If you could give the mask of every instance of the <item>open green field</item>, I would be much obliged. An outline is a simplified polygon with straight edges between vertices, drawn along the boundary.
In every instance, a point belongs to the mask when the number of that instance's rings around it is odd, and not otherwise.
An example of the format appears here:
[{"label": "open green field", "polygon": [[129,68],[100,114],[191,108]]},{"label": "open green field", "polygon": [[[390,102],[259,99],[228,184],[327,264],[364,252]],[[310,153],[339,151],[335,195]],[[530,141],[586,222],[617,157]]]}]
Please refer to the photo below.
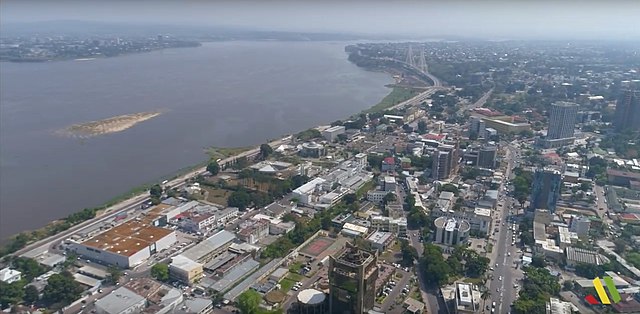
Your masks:
[{"label": "open green field", "polygon": [[413,97],[418,94],[418,91],[411,89],[406,88],[394,87],[392,91],[386,96],[376,105],[362,112],[367,113],[371,113],[376,112],[383,111],[389,108]]},{"label": "open green field", "polygon": [[252,149],[254,147],[233,147],[225,148],[215,147],[211,147],[207,149],[207,154],[209,154],[210,155],[212,159],[223,158],[225,158],[239,154],[248,150]]}]

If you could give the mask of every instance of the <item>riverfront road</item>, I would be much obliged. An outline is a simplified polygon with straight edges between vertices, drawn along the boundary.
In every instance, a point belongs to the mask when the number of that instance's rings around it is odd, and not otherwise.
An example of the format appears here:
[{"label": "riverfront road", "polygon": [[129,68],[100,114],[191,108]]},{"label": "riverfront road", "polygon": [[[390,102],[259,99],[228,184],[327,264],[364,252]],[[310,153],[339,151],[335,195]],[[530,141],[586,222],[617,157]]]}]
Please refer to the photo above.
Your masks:
[{"label": "riverfront road", "polygon": [[390,107],[390,109],[397,109],[403,107],[410,106],[414,106],[419,104],[424,101],[430,97],[437,91],[447,89],[443,87],[430,87],[424,91],[413,97],[394,106]]},{"label": "riverfront road", "polygon": [[[147,192],[143,192],[112,206],[106,208],[103,215],[76,225],[67,230],[42,240],[35,242],[16,252],[12,255],[19,255],[36,256],[45,252],[52,246],[62,241],[78,231],[89,228],[114,218],[118,214],[134,210],[149,200],[149,196]],[[206,167],[202,167],[186,174],[178,177],[166,183],[165,186],[173,188],[179,188],[186,184],[186,181],[199,175],[206,172]],[[259,152],[259,147],[257,147],[234,156],[229,157],[219,161],[221,167],[235,162],[238,158],[256,156]],[[268,143],[273,147],[276,147],[290,140],[291,136],[285,137]]]}]

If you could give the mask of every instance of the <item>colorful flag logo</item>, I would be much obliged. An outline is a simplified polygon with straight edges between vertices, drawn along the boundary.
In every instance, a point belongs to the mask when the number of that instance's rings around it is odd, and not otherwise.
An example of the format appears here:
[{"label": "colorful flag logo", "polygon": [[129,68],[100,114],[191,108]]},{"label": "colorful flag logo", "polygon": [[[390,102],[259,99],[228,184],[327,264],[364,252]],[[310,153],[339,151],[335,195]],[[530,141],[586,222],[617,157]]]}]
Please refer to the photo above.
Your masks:
[{"label": "colorful flag logo", "polygon": [[592,295],[587,295],[584,300],[591,305],[606,304],[611,304],[612,300],[614,304],[621,301],[621,298],[617,290],[613,281],[612,277],[606,275],[603,279],[605,283],[611,298],[611,300],[607,294],[607,292],[602,284],[601,279],[597,276],[593,281],[594,287],[600,300],[596,299],[596,297]]}]

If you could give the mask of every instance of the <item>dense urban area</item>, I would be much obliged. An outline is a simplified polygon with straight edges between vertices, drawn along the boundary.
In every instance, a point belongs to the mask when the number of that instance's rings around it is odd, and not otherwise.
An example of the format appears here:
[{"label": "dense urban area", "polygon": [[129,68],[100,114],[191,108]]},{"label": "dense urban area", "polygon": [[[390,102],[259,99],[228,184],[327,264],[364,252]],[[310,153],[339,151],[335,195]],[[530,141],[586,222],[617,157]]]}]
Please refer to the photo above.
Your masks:
[{"label": "dense urban area", "polygon": [[[143,193],[108,207],[84,210],[36,231],[18,234],[4,247],[0,279],[0,306],[16,311],[79,313],[509,313],[640,313],[640,83],[638,47],[625,44],[538,42],[477,42],[382,43],[349,45],[345,49],[350,61],[369,70],[387,72],[394,77],[393,91],[377,105],[357,115],[277,139],[254,148],[213,150],[207,166],[156,184]],[[160,37],[143,42],[34,40],[16,45],[4,42],[2,57],[31,58],[82,58],[186,44]]]}]

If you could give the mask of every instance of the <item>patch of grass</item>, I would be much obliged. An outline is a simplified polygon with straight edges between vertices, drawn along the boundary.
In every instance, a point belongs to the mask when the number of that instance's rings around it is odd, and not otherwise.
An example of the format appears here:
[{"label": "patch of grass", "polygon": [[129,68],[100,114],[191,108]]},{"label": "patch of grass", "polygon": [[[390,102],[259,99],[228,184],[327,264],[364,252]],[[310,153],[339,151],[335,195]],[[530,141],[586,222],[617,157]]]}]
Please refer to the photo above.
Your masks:
[{"label": "patch of grass", "polygon": [[232,192],[228,190],[221,189],[217,189],[206,187],[202,189],[209,193],[207,193],[206,201],[211,202],[217,204],[225,205],[227,204],[227,200],[230,195]]},{"label": "patch of grass", "polygon": [[286,278],[296,281],[300,281],[305,278],[301,275],[296,273],[289,273]]},{"label": "patch of grass", "polygon": [[288,291],[293,287],[296,281],[286,278],[285,278],[280,281],[281,289],[281,291],[287,292]]},{"label": "patch of grass", "polygon": [[302,267],[302,263],[300,262],[295,262],[289,266],[289,270],[291,273],[298,274],[300,271]]},{"label": "patch of grass", "polygon": [[410,295],[410,297],[417,300],[422,302],[422,296],[420,292],[419,288],[415,288],[417,289],[413,289]]},{"label": "patch of grass", "polygon": [[418,94],[418,91],[413,89],[397,87],[394,87],[392,91],[386,96],[376,105],[362,112],[365,113],[371,113],[376,112],[383,111],[391,107],[409,99],[413,97]]},{"label": "patch of grass", "polygon": [[493,244],[492,243],[488,243],[486,246],[486,251],[487,253],[491,253],[493,248]]},{"label": "patch of grass", "polygon": [[211,156],[212,159],[223,158],[225,158],[239,154],[248,150],[252,149],[254,147],[211,147],[207,149],[207,154]]},{"label": "patch of grass", "polygon": [[356,196],[359,198],[365,195],[368,191],[373,189],[374,187],[375,189],[376,184],[375,180],[371,180],[367,182],[361,187],[356,191]]},{"label": "patch of grass", "polygon": [[466,278],[462,280],[464,281],[463,282],[469,283],[477,285],[480,285],[482,280],[480,279],[482,278]]}]

